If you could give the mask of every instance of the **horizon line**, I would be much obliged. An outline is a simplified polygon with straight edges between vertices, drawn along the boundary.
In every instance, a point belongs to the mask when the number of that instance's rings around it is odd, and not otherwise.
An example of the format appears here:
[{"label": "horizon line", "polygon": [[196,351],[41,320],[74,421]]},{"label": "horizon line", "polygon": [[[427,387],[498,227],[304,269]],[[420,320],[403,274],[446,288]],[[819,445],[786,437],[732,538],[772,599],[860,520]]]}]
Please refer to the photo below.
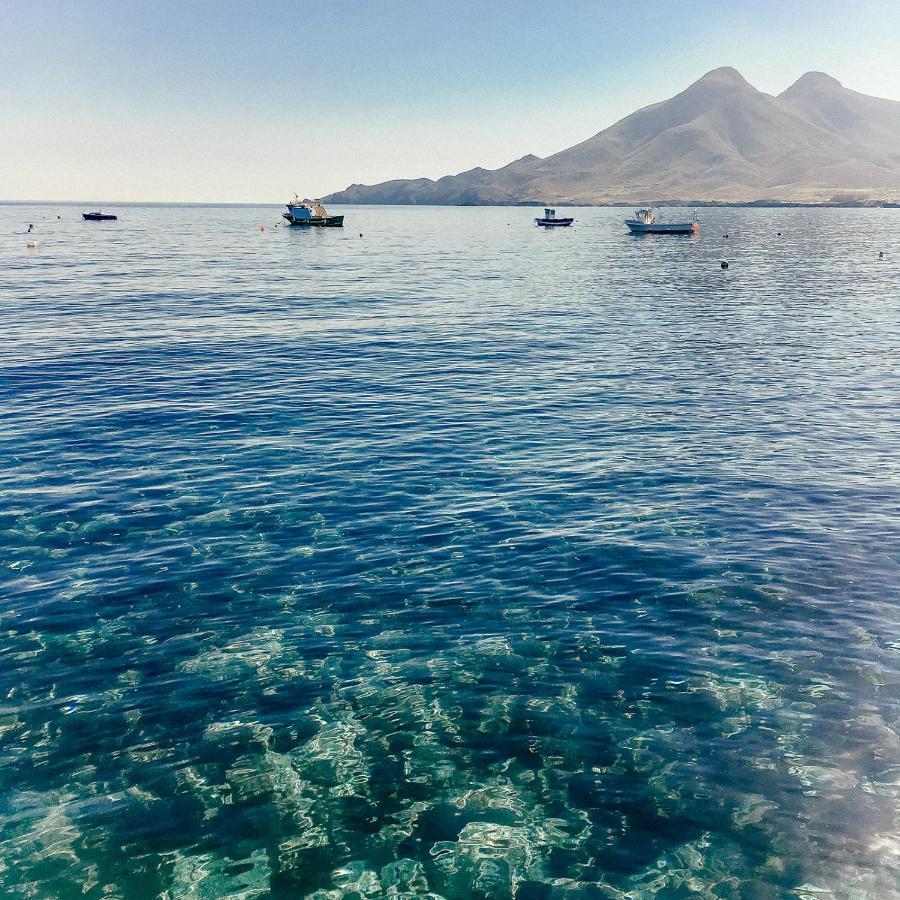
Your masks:
[{"label": "horizon line", "polygon": [[[405,209],[422,208],[464,208],[533,209],[549,205],[575,209],[599,209],[626,208],[638,205],[649,205],[653,207],[698,207],[702,208],[729,207],[741,208],[750,207],[764,208],[771,207],[890,208],[900,206],[900,197],[869,197],[856,199],[825,199],[813,200],[762,198],[749,200],[727,199],[695,199],[661,198],[652,202],[644,200],[613,200],[603,203],[574,203],[563,200],[543,201],[522,201],[503,203],[397,203],[347,202],[333,201],[333,206],[366,207],[392,207]],[[191,201],[35,200],[0,200],[0,207],[29,206],[160,207],[210,208],[281,208],[285,203],[264,202]]]}]

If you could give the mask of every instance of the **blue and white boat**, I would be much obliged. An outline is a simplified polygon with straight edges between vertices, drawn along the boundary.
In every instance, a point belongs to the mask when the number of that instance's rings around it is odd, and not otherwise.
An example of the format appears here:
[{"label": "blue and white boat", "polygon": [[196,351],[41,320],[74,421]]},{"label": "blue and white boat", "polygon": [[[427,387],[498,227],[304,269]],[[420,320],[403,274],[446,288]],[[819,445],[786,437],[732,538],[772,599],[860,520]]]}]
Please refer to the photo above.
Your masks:
[{"label": "blue and white boat", "polygon": [[573,224],[574,219],[570,217],[556,218],[556,209],[550,208],[544,208],[544,216],[535,218],[534,221],[537,226],[550,227],[567,227]]},{"label": "blue and white boat", "polygon": [[658,222],[651,207],[636,210],[633,219],[626,219],[625,223],[632,233],[637,234],[697,234],[700,230],[700,223],[696,215],[691,222],[681,223]]},{"label": "blue and white boat", "polygon": [[286,204],[287,212],[283,213],[283,217],[291,226],[343,227],[344,215],[329,215],[322,204],[320,200],[300,200],[295,193],[293,200]]}]

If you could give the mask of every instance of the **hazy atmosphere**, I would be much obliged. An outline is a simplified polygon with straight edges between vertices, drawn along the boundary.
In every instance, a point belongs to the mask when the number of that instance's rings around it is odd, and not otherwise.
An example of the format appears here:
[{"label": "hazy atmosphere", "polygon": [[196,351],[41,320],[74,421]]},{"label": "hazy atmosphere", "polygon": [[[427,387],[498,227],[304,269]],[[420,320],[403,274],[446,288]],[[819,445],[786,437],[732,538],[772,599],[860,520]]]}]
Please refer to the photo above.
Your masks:
[{"label": "hazy atmosphere", "polygon": [[0,22],[3,139],[0,143],[0,200],[69,200],[277,202],[289,191],[323,195],[357,182],[372,183],[394,178],[437,177],[478,166],[496,168],[529,153],[546,156],[587,138],[640,107],[668,98],[717,66],[733,66],[760,91],[778,94],[809,70],[822,70],[858,92],[900,100],[899,25],[893,2],[840,3],[720,2],[714,6],[649,2],[642,5],[516,2],[268,3],[264,6],[217,2],[126,4],[111,2],[24,4],[2,0]]}]

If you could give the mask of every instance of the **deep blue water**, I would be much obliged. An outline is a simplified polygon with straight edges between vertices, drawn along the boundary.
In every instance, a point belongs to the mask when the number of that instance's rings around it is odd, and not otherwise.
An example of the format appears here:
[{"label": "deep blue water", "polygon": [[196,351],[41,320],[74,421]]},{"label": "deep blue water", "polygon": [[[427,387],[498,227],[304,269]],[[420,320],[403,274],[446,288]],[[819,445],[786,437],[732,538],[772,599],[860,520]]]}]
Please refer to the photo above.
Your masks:
[{"label": "deep blue water", "polygon": [[704,210],[701,238],[629,238],[620,222],[627,210],[582,209],[572,230],[536,230],[531,209],[348,208],[344,231],[277,230],[278,209],[119,208],[119,223],[81,223],[78,208],[3,206],[0,221],[0,894],[12,897],[85,898],[588,898],[888,898],[900,890],[900,250],[898,210]]}]

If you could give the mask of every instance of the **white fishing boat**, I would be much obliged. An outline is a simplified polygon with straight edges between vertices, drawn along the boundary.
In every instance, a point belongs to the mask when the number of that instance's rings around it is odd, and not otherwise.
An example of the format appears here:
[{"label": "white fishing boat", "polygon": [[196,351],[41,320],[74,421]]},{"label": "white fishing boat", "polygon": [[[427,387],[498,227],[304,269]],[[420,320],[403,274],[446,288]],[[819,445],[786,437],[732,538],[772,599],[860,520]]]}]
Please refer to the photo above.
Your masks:
[{"label": "white fishing boat", "polygon": [[652,208],[637,209],[632,219],[626,219],[625,223],[632,233],[637,234],[695,234],[700,232],[700,223],[695,214],[692,222],[682,223],[659,222]]}]

